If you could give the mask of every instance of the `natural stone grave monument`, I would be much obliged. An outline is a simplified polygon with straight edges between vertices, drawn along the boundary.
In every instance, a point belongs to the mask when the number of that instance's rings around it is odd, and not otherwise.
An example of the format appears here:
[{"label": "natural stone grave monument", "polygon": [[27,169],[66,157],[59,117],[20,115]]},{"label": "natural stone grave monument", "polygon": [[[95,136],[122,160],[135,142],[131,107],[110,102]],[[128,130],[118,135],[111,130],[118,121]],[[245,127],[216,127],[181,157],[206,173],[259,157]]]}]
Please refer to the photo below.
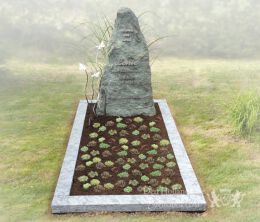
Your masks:
[{"label": "natural stone grave monument", "polygon": [[142,114],[151,116],[155,115],[155,111],[152,94],[151,79],[151,72],[149,62],[149,56],[147,44],[140,29],[138,19],[131,10],[127,8],[123,8],[118,11],[114,29],[109,48],[108,63],[105,68],[105,71],[101,81],[100,97],[98,102],[97,111],[97,115],[129,116]]},{"label": "natural stone grave monument", "polygon": [[123,8],[118,11],[113,32],[108,49],[108,61],[101,80],[99,96],[97,101],[81,100],[78,107],[60,174],[52,203],[52,213],[59,213],[102,211],[206,211],[206,203],[202,192],[180,136],[167,104],[165,100],[153,100],[151,82],[151,73],[149,63],[149,54],[147,45],[139,26],[138,19],[130,9]]}]

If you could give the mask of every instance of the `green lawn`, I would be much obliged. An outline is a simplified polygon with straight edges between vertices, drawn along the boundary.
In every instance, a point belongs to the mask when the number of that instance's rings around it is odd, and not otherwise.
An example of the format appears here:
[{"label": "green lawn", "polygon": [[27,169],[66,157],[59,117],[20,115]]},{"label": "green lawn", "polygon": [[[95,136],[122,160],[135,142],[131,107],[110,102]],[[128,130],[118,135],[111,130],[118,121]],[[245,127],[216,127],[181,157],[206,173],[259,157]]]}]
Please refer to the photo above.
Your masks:
[{"label": "green lawn", "polygon": [[235,208],[228,206],[222,206],[218,208],[210,208],[203,214],[179,213],[130,213],[84,214],[52,215],[50,209],[50,205],[64,155],[73,120],[79,99],[84,98],[84,74],[79,73],[77,64],[73,65],[32,64],[19,61],[9,61],[0,66],[0,149],[1,155],[0,168],[1,172],[0,177],[1,184],[0,191],[0,221],[146,221],[237,221],[260,221],[260,137],[259,128],[250,139],[244,139],[234,135],[227,119],[230,104],[241,90],[255,89],[260,91],[260,61],[232,60],[179,60],[171,58],[166,58],[157,61],[153,66],[153,78],[154,98],[166,98],[176,120],[190,158],[204,192],[209,194],[212,190],[227,189],[238,190],[245,195],[240,208]]}]

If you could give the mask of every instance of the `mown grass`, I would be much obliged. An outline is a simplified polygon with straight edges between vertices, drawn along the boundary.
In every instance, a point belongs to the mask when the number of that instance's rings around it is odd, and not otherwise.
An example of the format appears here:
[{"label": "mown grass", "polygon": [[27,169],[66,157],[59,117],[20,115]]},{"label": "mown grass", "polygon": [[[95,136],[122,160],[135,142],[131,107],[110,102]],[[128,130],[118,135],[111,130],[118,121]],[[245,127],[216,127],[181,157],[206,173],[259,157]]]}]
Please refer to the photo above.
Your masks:
[{"label": "mown grass", "polygon": [[260,144],[259,125],[248,140],[233,134],[233,129],[227,119],[231,102],[237,97],[241,90],[253,89],[259,92],[260,78],[260,61],[216,60],[181,60],[170,58],[165,58],[153,64],[153,78],[154,98],[166,98],[176,120],[192,163],[205,193],[224,188],[241,191],[245,195],[240,208],[233,208],[229,206],[217,208],[210,208],[203,214],[177,213],[137,213],[133,214],[123,213],[89,214],[51,215],[50,205],[65,151],[78,100],[84,97],[84,74],[77,72],[77,65],[61,65],[33,64],[16,61],[10,61],[0,66],[0,142],[1,146],[0,177],[1,184],[0,193],[0,221],[148,221],[259,221],[260,217],[259,209],[260,183],[259,171],[260,161]]}]

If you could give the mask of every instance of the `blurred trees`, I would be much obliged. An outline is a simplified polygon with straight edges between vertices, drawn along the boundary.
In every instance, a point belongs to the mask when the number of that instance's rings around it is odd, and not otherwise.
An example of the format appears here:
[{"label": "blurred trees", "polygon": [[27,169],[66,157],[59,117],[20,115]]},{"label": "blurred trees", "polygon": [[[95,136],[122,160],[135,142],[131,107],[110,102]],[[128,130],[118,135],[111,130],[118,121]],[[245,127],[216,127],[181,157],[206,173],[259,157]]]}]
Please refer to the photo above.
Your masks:
[{"label": "blurred trees", "polygon": [[144,0],[114,0],[104,1],[98,0],[94,1],[90,0],[75,1],[71,0],[47,0],[43,1],[31,0],[0,0],[0,61],[12,57],[17,57],[41,60],[42,61],[67,60],[76,61],[83,56],[86,50],[91,50],[94,44],[82,38],[88,35],[87,24],[80,24],[87,21],[98,22],[98,18],[104,14],[112,20],[115,18],[117,9],[122,6],[127,6],[133,9],[137,15],[146,12],[148,12],[139,18],[146,36],[149,41],[159,36],[169,36],[158,45],[161,54],[180,57],[210,57],[233,58],[253,58],[260,57],[260,1],[256,0]]}]

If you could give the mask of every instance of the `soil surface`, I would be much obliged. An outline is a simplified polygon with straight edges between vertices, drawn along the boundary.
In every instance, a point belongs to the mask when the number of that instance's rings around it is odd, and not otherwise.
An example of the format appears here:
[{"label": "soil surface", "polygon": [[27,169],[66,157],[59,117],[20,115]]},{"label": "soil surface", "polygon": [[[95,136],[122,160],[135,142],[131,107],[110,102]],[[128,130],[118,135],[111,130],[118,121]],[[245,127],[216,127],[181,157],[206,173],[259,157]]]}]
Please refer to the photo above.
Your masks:
[{"label": "soil surface", "polygon": [[[89,147],[84,152],[79,149],[71,190],[71,195],[122,195],[145,194],[154,194],[163,189],[163,194],[182,193],[186,193],[185,187],[179,171],[179,168],[175,158],[171,144],[164,146],[160,146],[160,141],[164,139],[168,140],[168,136],[159,107],[155,102],[156,115],[151,117],[139,115],[144,121],[140,123],[133,120],[137,116],[129,117],[125,117],[119,122],[127,125],[127,128],[118,128],[117,125],[119,121],[118,117],[104,116],[96,117],[93,112],[94,104],[89,103],[88,107],[83,130],[80,145],[80,149],[84,146]],[[87,189],[83,189],[83,184],[88,183],[93,179],[97,179],[101,182],[98,186],[93,184]],[[100,158],[101,162],[86,166],[86,161],[92,161],[94,157]],[[99,148],[100,143],[99,138],[104,137],[103,143],[108,144],[109,148]],[[150,122],[154,122],[154,127],[161,130],[158,132],[151,132]],[[119,138],[125,138],[129,141],[125,144],[128,148],[119,143]],[[128,177],[118,177],[119,172],[128,172]],[[80,182],[78,178],[85,175],[89,179],[84,182]],[[137,146],[132,146],[131,141],[139,140],[141,143]],[[127,152],[127,156],[120,156],[117,154],[125,149]],[[115,164],[112,166],[107,166],[103,164],[107,161],[111,161]],[[90,138],[90,133],[95,132],[99,135],[95,138]],[[82,155],[89,154],[89,160],[82,160]],[[161,175],[151,175],[150,173],[159,170]],[[110,135],[108,130],[116,130],[116,135]],[[167,166],[167,162],[174,162],[175,167]],[[161,165],[162,169],[154,169],[155,164]],[[115,187],[106,188],[105,184],[110,183]],[[144,154],[147,158],[143,159],[138,158],[140,154]],[[147,168],[144,169],[140,168],[140,164],[146,164]],[[96,123],[100,123],[100,127],[96,128],[92,126]],[[151,144],[157,144],[159,148],[153,149]],[[148,177],[147,182],[141,179],[144,175]],[[106,127],[105,131],[100,130],[101,125]],[[155,149],[158,153],[146,153]],[[139,135],[131,134],[138,129]],[[172,190],[174,185],[178,187],[178,190]],[[93,175],[89,174],[92,170]],[[126,189],[129,185],[130,189]]]}]

